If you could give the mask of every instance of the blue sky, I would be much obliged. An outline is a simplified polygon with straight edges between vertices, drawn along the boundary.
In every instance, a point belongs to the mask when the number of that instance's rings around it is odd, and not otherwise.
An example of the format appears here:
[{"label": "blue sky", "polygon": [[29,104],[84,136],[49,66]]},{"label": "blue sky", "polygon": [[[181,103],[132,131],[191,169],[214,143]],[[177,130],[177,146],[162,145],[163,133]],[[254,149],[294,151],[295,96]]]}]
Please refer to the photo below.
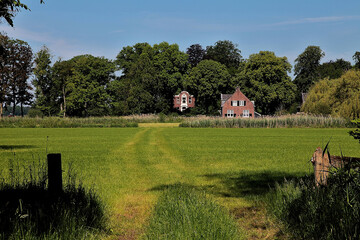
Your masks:
[{"label": "blue sky", "polygon": [[230,40],[238,45],[243,57],[247,58],[251,54],[264,50],[274,51],[277,56],[287,56],[292,66],[296,57],[309,45],[319,45],[326,55],[322,62],[341,58],[353,62],[352,57],[355,51],[360,51],[360,0],[255,0],[251,1],[231,0],[216,1],[212,0],[135,0],[131,1],[115,0],[104,0],[100,1],[90,0],[45,0],[45,4],[39,4],[40,0],[22,0],[31,8],[31,12],[25,11],[19,12],[15,19],[15,29],[3,22],[0,25],[0,31],[5,31],[9,36],[27,41],[36,53],[44,43],[50,48],[54,56],[54,61],[59,57],[67,59],[80,54],[90,54],[114,59],[123,47],[140,42],[146,42],[153,44],[165,41],[178,44],[181,50],[185,51],[192,44],[198,43],[205,47],[213,44],[219,40]]}]

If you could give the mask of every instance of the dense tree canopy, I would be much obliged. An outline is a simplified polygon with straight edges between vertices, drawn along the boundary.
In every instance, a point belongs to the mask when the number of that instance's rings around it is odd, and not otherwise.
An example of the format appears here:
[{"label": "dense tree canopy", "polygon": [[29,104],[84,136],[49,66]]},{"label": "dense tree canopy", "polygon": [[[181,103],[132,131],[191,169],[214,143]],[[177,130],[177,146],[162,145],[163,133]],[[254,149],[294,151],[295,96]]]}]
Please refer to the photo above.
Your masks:
[{"label": "dense tree canopy", "polygon": [[[173,95],[182,88],[184,77],[188,70],[189,66],[187,54],[180,51],[177,44],[169,44],[165,42],[152,46],[147,43],[140,43],[133,46],[124,47],[120,52],[117,57],[116,63],[123,73],[123,76],[118,80],[126,83],[128,86],[127,99],[129,113],[141,113],[168,112],[172,109]],[[119,104],[123,106],[124,104]]]},{"label": "dense tree canopy", "polygon": [[333,79],[341,77],[344,73],[352,68],[351,63],[342,59],[338,59],[335,61],[330,61],[322,64],[318,67],[319,77],[321,79],[328,78]]},{"label": "dense tree canopy", "polygon": [[295,100],[296,88],[288,74],[291,70],[291,66],[286,57],[277,57],[273,52],[265,51],[261,51],[257,54],[252,54],[246,62],[244,68],[237,76],[235,81],[241,88],[241,90],[250,100],[255,101],[256,110],[263,114],[274,114],[278,108],[290,106]]},{"label": "dense tree canopy", "polygon": [[195,67],[191,69],[185,81],[185,87],[189,92],[195,96],[197,103],[197,108],[200,108],[200,111],[209,114],[209,113],[213,114],[217,112],[220,108],[220,94],[226,92],[232,86],[231,81],[231,77],[226,68],[226,67],[218,62],[211,60],[203,60]]},{"label": "dense tree canopy", "polygon": [[225,41],[217,41],[214,46],[207,46],[206,49],[206,54],[204,58],[207,59],[213,60],[225,65],[228,69],[229,73],[233,75],[237,70],[242,60],[241,51],[237,48],[237,44],[235,44],[228,40],[223,40]]},{"label": "dense tree canopy", "polygon": [[203,47],[199,44],[194,44],[187,48],[186,54],[187,52],[189,61],[188,60],[192,67],[194,67],[200,62],[203,60],[206,53],[206,50],[202,48]]},{"label": "dense tree canopy", "polygon": [[348,118],[355,119],[360,117],[360,71],[350,70],[338,79],[328,80],[330,79],[324,79],[315,84],[310,90],[305,103],[301,109],[305,112],[315,114],[321,114],[326,115],[330,114],[334,116],[344,117]]},{"label": "dense tree canopy", "polygon": [[320,79],[320,77],[318,69],[320,65],[321,58],[325,56],[325,53],[321,50],[319,46],[308,46],[303,53],[300,54],[295,60],[295,64],[294,68],[295,74],[295,78],[294,82],[297,86],[299,93],[305,93],[309,90],[310,86]]}]

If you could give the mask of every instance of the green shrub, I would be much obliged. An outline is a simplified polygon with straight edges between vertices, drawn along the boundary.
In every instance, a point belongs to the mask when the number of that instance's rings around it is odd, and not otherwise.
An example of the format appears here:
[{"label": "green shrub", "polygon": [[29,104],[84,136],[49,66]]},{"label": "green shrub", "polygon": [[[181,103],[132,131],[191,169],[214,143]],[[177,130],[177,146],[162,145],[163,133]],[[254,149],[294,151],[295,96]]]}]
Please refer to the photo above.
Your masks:
[{"label": "green shrub", "polygon": [[281,186],[277,186],[271,197],[268,198],[270,212],[282,223],[286,230],[290,232],[295,239],[312,239],[316,240],[329,239],[336,239],[340,240],[349,239],[360,239],[360,171],[352,169],[349,166],[338,170],[333,171],[328,180],[328,184],[325,186],[316,187],[314,180],[311,178],[300,181],[297,185],[293,182],[288,182]]},{"label": "green shrub", "polygon": [[228,213],[228,212],[206,196],[204,192],[200,192],[185,186],[177,185],[171,187],[161,196],[156,205],[144,238],[147,239],[201,239],[218,240],[222,239],[227,240],[236,239],[240,239],[237,225],[235,221]]}]

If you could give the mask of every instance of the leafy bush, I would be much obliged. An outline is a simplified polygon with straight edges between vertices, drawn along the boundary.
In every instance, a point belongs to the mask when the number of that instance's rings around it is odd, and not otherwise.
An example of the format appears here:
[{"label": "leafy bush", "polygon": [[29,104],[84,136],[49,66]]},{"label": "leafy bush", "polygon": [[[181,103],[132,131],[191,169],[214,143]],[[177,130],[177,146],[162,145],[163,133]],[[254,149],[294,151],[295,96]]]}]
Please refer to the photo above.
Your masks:
[{"label": "leafy bush", "polygon": [[296,239],[312,239],[316,240],[329,239],[360,239],[360,171],[346,167],[332,172],[328,180],[328,184],[325,186],[316,187],[313,179],[304,179],[298,183],[288,182],[281,186],[278,185],[268,199],[270,211]]},{"label": "leafy bush", "polygon": [[327,115],[329,114],[335,117],[343,117],[351,119],[355,119],[360,117],[360,71],[351,70],[348,71],[338,79],[324,79],[316,83],[310,90],[303,106],[302,107],[302,111],[309,113],[316,114],[322,114]]},{"label": "leafy bush", "polygon": [[228,212],[206,196],[204,192],[199,192],[191,188],[179,185],[176,186],[169,188],[160,198],[157,203],[148,228],[145,235],[144,239],[195,239],[214,239],[218,240],[222,239],[227,240],[236,239],[240,239],[235,220],[228,214]]},{"label": "leafy bush", "polygon": [[355,125],[356,123],[357,129],[354,130],[349,132],[350,135],[353,136],[354,139],[358,139],[359,140],[359,144],[360,142],[360,119],[352,121]]}]

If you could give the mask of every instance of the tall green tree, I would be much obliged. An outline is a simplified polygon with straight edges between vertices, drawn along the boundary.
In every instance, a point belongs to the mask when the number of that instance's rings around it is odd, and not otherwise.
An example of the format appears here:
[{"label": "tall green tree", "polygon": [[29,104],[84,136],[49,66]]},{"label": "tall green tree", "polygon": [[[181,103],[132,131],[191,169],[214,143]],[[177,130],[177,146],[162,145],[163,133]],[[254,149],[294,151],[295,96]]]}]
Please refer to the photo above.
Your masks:
[{"label": "tall green tree", "polygon": [[218,62],[211,60],[202,60],[196,67],[192,68],[187,76],[184,84],[186,89],[195,96],[196,100],[196,105],[200,112],[203,112],[207,114],[216,114],[220,108],[220,95],[225,92],[231,85],[231,76],[227,70],[226,66]]},{"label": "tall green tree", "polygon": [[261,51],[257,54],[252,54],[246,62],[242,71],[235,77],[235,83],[241,87],[241,90],[250,100],[255,101],[256,110],[263,114],[274,114],[276,110],[283,107],[287,108],[294,102],[296,94],[296,85],[291,80],[290,76],[287,74],[291,72],[291,66],[286,57],[277,57],[273,52],[267,51]]},{"label": "tall green tree", "polygon": [[[69,61],[71,65],[71,76],[65,80],[69,82],[67,82],[66,86],[68,94],[66,101],[66,112],[71,116],[77,116],[81,117],[105,115],[108,114],[109,104],[109,98],[106,89],[110,82],[114,78],[115,64],[111,61],[102,57],[95,57],[91,55],[81,55],[73,58]],[[63,66],[67,68],[63,71],[68,71],[69,66],[65,65]],[[61,91],[59,96],[62,96]]]},{"label": "tall green tree", "polygon": [[224,65],[228,68],[230,74],[232,74],[232,75],[236,73],[242,61],[241,51],[238,49],[237,45],[232,42],[228,40],[225,40],[221,41],[217,41],[214,46],[207,46],[206,49],[205,59],[212,60],[216,61]]},{"label": "tall green tree", "polygon": [[12,113],[15,115],[15,107],[20,103],[22,117],[23,115],[23,105],[30,104],[32,97],[30,90],[32,89],[30,85],[27,81],[29,77],[32,72],[32,61],[33,55],[32,50],[28,43],[21,40],[8,38],[5,47],[5,61],[2,65],[4,70],[4,77],[8,83],[7,84],[8,89],[7,94],[7,100],[8,104],[11,104],[13,109]]},{"label": "tall green tree", "polygon": [[357,69],[360,69],[360,52],[358,51],[357,50],[353,56],[353,59],[355,63],[354,67]]},{"label": "tall green tree", "polygon": [[70,86],[73,86],[71,80],[73,76],[73,64],[71,60],[67,61],[63,61],[60,59],[55,62],[51,70],[52,72],[51,78],[52,83],[52,87],[50,88],[49,95],[49,100],[52,104],[53,113],[52,114],[56,113],[60,113],[63,117],[67,117],[67,98],[70,93],[70,91],[73,87],[70,88]]},{"label": "tall green tree", "polygon": [[52,94],[52,88],[54,88],[54,84],[52,76],[52,68],[51,64],[52,62],[51,58],[52,58],[50,51],[45,45],[40,50],[40,51],[35,54],[35,60],[34,58],[35,67],[33,71],[34,77],[32,83],[35,87],[35,95],[36,99],[34,105],[39,109],[45,114],[50,116],[56,113],[56,111],[54,108],[54,104]]},{"label": "tall green tree", "polygon": [[8,59],[10,46],[9,36],[2,34],[0,34],[0,51],[1,49],[0,58],[0,118],[2,117],[3,113],[3,109],[7,100],[8,90],[9,92],[10,74],[11,74],[10,67],[8,63]]},{"label": "tall green tree", "polygon": [[194,44],[187,48],[186,54],[187,52],[188,56],[188,60],[192,67],[194,67],[200,62],[203,60],[206,53],[206,50],[202,48],[203,47],[199,44]]},{"label": "tall green tree", "polygon": [[325,56],[325,53],[321,50],[319,46],[308,46],[303,53],[300,54],[295,60],[295,64],[294,69],[295,77],[294,82],[297,86],[299,93],[306,93],[312,85],[320,79],[319,69],[320,63],[321,58]]}]

